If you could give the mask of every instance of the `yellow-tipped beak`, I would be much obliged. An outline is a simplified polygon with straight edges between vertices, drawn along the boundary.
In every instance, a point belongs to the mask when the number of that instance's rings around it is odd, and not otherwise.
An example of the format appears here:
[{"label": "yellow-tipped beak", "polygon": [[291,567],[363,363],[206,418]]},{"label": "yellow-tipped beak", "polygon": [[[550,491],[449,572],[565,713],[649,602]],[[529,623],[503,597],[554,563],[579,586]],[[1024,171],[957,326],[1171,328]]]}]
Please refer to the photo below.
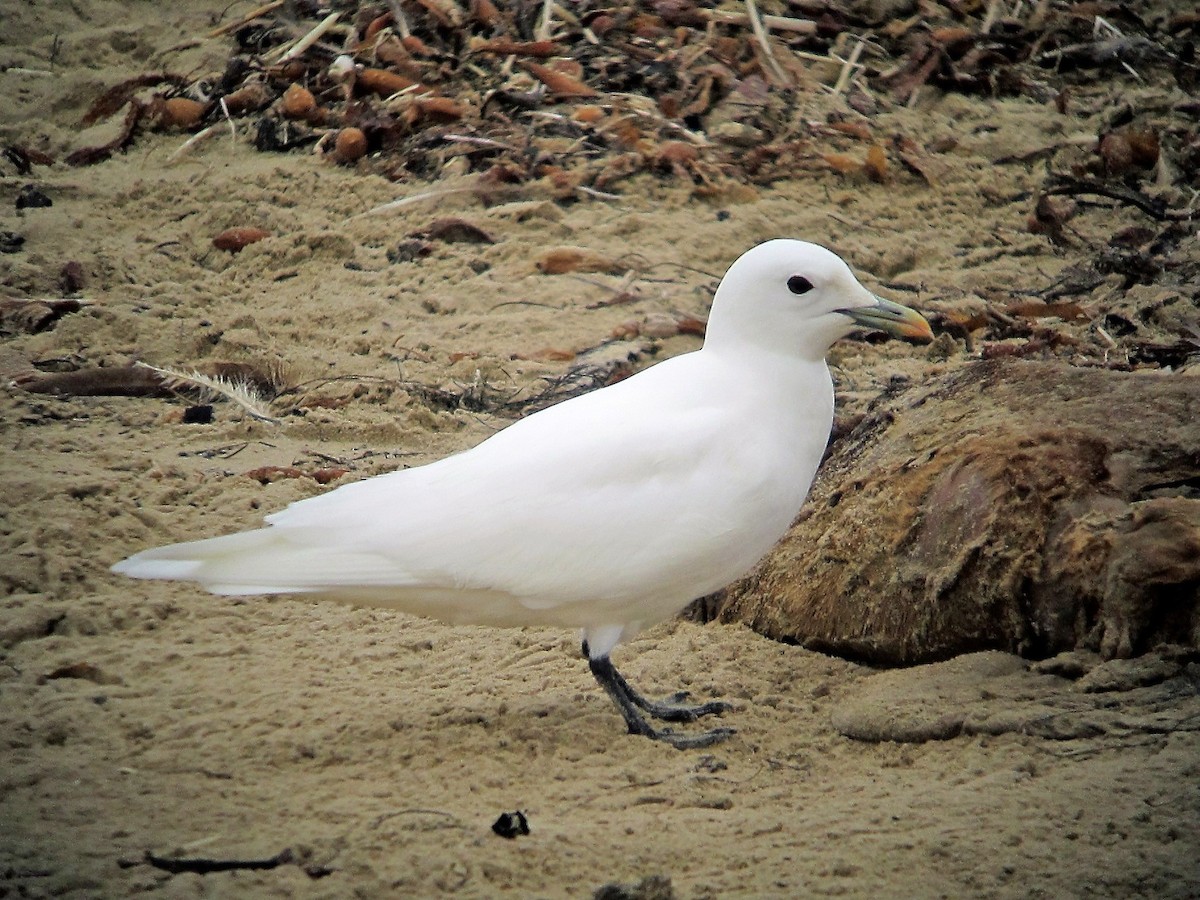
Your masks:
[{"label": "yellow-tipped beak", "polygon": [[876,296],[877,305],[871,306],[837,310],[858,324],[868,328],[882,331],[900,337],[924,343],[932,340],[934,336],[929,323],[921,314],[910,308]]}]

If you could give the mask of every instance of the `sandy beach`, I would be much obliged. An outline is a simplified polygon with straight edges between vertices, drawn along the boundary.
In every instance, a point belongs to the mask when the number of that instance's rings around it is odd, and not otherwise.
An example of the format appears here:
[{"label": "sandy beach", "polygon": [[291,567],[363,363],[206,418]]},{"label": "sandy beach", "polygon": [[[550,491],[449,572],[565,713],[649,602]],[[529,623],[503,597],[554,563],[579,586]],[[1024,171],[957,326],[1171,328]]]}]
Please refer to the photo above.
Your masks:
[{"label": "sandy beach", "polygon": [[[1139,81],[1117,67],[1074,80],[1066,113],[1051,99],[924,88],[913,104],[882,102],[868,123],[886,147],[894,134],[918,140],[938,165],[922,174],[892,155],[884,179],[822,163],[760,185],[722,181],[712,188],[654,170],[564,200],[531,181],[503,196],[481,196],[462,171],[397,181],[371,155],[345,166],[311,151],[259,152],[245,124],[179,152],[190,132],[143,126],[127,147],[90,166],[66,165],[68,153],[113,139],[124,113],[80,125],[98,95],[121,80],[163,70],[194,78],[226,69],[232,38],[204,36],[222,21],[223,2],[0,4],[0,141],[52,156],[24,172],[11,154],[0,160],[0,229],[24,240],[0,258],[3,297],[86,300],[23,319],[9,309],[0,337],[0,589],[0,897],[242,896],[247,897],[587,897],[610,884],[609,897],[1195,897],[1200,890],[1200,674],[1194,648],[1166,647],[1128,661],[1082,652],[1046,664],[991,650],[913,668],[879,669],[769,640],[740,624],[661,623],[616,652],[614,661],[649,694],[679,689],[732,702],[733,739],[707,750],[683,752],[630,735],[581,660],[575,632],[454,627],[383,611],[281,598],[217,598],[190,586],[120,579],[108,566],[139,549],[257,526],[265,514],[336,485],[465,450],[571,385],[582,364],[593,379],[696,349],[714,285],[738,253],[773,236],[808,238],[841,253],[870,288],[927,312],[940,334],[930,347],[856,338],[831,351],[840,422],[852,422],[876,397],[976,364],[990,345],[1072,365],[1101,365],[1184,340],[1196,309],[1198,238],[1190,220],[1155,274],[1132,282],[1117,270],[1070,297],[1082,314],[1020,318],[1010,308],[1064,281],[1122,229],[1163,225],[1128,203],[1080,204],[1058,244],[1029,223],[1048,165],[1087,164],[1120,103],[1158,132],[1181,170],[1196,134],[1194,101],[1158,67]],[[241,363],[273,380],[272,422],[183,391],[137,396],[38,391],[39,379],[140,363],[180,370]],[[611,271],[545,272],[545,252],[569,246],[621,264]],[[236,253],[214,247],[213,236],[237,226],[268,233]],[[825,123],[846,97],[815,89],[803,120]],[[453,217],[490,239],[428,237],[430,224]],[[501,814],[521,810],[530,833],[505,840],[491,828]],[[260,862],[223,871],[171,871],[170,860]],[[19,209],[15,199],[32,183],[53,205]],[[815,154],[867,153],[820,137]],[[1008,311],[982,331],[962,325],[974,315]],[[370,215],[376,207],[426,192],[434,196]]]}]

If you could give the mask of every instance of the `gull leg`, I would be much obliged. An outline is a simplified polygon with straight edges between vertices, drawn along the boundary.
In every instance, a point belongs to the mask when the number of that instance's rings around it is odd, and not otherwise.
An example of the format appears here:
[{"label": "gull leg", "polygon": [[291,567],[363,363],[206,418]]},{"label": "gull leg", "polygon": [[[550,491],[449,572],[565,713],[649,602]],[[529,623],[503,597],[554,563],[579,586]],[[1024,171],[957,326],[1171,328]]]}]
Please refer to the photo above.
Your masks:
[{"label": "gull leg", "polygon": [[613,666],[612,673],[618,686],[633,703],[654,718],[666,721],[679,722],[692,722],[703,716],[722,713],[732,709],[732,705],[723,701],[709,701],[701,704],[689,705],[680,702],[689,696],[687,691],[676,692],[664,701],[653,701],[646,698],[630,685],[622,675]]},{"label": "gull leg", "polygon": [[[664,721],[681,722],[692,722],[703,716],[723,713],[732,709],[732,705],[723,701],[711,701],[700,704],[690,705],[681,703],[690,695],[687,691],[679,691],[662,701],[651,701],[634,689],[610,661],[611,676],[616,686],[631,703],[653,717]],[[582,655],[590,660],[588,641],[584,640],[582,646]],[[601,676],[595,675],[599,681]]]},{"label": "gull leg", "polygon": [[[681,707],[670,704],[660,704],[649,701],[633,690],[615,668],[607,655],[595,659],[589,656],[588,661],[592,674],[617,706],[625,721],[629,732],[665,742],[679,749],[686,749],[707,747],[731,736],[736,731],[731,728],[719,728],[697,734],[679,734],[666,729],[656,729],[646,721],[638,711],[639,706],[653,716],[674,721],[694,721],[697,715],[705,715],[729,709],[729,705],[717,702],[705,704],[699,707]],[[656,714],[660,712],[667,712],[662,716]],[[704,712],[696,713],[697,708]]]}]

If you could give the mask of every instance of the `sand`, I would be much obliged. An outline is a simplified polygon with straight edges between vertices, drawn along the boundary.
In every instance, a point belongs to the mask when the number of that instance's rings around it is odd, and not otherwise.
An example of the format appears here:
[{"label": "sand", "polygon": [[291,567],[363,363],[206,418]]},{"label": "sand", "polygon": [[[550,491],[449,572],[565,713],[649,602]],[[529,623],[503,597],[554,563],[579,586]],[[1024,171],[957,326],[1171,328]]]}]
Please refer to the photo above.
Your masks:
[{"label": "sand", "polygon": [[[629,735],[579,657],[575,633],[451,627],[380,611],[280,599],[216,599],[187,586],[134,582],[108,574],[108,565],[143,547],[246,528],[288,502],[327,490],[307,476],[262,483],[244,474],[262,466],[347,469],[343,482],[469,448],[511,420],[495,412],[441,406],[417,385],[500,399],[530,397],[630,319],[704,315],[713,284],[740,250],[780,234],[822,241],[841,253],[880,291],[928,310],[965,308],[1046,286],[1084,251],[1061,251],[1026,227],[1038,165],[995,160],[1094,131],[1099,102],[1065,121],[1051,105],[933,93],[914,110],[891,112],[887,127],[959,139],[938,186],[899,170],[889,185],[827,172],[703,199],[673,179],[642,177],[620,185],[621,200],[563,204],[536,194],[485,207],[468,192],[365,217],[372,207],[427,189],[300,154],[264,154],[223,134],[172,162],[186,135],[154,132],[99,166],[2,170],[0,228],[25,235],[23,251],[0,258],[5,297],[56,297],[63,263],[81,262],[89,305],[40,332],[0,336],[0,480],[0,897],[233,896],[588,896],[603,885],[664,876],[677,896],[1193,897],[1200,886],[1200,760],[1194,662],[1143,676],[1086,658],[1088,685],[996,652],[890,673],[772,642],[740,626],[669,622],[647,631],[615,656],[635,685],[730,699],[736,738],[709,750],[682,752]],[[220,70],[228,47],[218,40],[174,50],[208,29],[223,4],[204,1],[174,13],[146,3],[20,4],[4,2],[3,64],[40,70],[58,40],[55,75],[0,71],[0,137],[58,153],[83,145],[78,119],[102,87],[151,69]],[[29,372],[135,362],[183,368],[214,360],[252,361],[304,386],[305,407],[271,425],[217,402],[213,424],[183,424],[179,398],[63,397],[29,393],[7,379]],[[859,412],[883,389],[971,363],[973,351],[953,340],[928,348],[846,341],[832,355],[843,415]],[[643,261],[632,303],[599,305],[629,285],[613,274],[541,275],[533,265],[544,250],[561,244]],[[386,252],[439,216],[458,216],[492,233],[495,244],[438,243],[428,259],[393,263]],[[291,850],[274,868],[171,873],[145,857],[261,861]],[[700,346],[687,334],[606,347],[640,365]],[[235,255],[213,248],[211,237],[228,226],[260,226],[272,235]],[[1121,208],[1073,222],[1085,239],[1140,220]],[[14,213],[13,197],[32,180],[53,198],[53,207]],[[507,841],[491,830],[498,816],[520,809],[530,832]],[[948,716],[992,725],[942,730],[899,727]],[[1077,356],[1102,352],[1087,325],[1061,325],[1087,338]],[[1166,289],[1151,284],[1120,293],[1144,299]]]}]

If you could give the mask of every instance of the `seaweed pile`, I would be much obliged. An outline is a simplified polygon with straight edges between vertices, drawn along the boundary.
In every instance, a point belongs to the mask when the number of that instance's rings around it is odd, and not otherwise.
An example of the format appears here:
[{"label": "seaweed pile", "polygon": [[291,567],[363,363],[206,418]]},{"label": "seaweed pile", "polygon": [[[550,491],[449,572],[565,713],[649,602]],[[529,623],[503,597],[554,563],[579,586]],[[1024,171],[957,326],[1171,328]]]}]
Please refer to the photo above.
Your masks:
[{"label": "seaweed pile", "polygon": [[[234,127],[264,151],[313,150],[339,163],[358,165],[397,181],[474,174],[481,193],[536,181],[554,198],[609,194],[624,178],[646,172],[691,183],[699,194],[727,189],[730,184],[766,183],[817,168],[887,181],[897,166],[933,184],[943,168],[936,155],[951,148],[894,131],[883,137],[875,120],[879,113],[915,102],[922,88],[1020,96],[1069,107],[1073,77],[1094,79],[1097,69],[1141,77],[1150,69],[1162,70],[1193,95],[1197,80],[1194,44],[1200,14],[1138,15],[1126,4],[1015,4],[1010,16],[1002,3],[947,2],[886,5],[910,16],[881,15],[884,5],[856,0],[791,0],[761,7],[753,0],[734,5],[695,0],[553,2],[549,0],[404,0],[344,3],[275,0],[234,21],[222,23],[203,39],[231,41],[225,71],[187,75],[154,71],[114,86],[95,102],[85,124],[127,110],[119,135],[107,145],[77,149],[66,162],[92,164],[131,144],[141,126],[199,131],[196,139]],[[1097,166],[1107,176],[1155,166],[1160,140],[1171,143],[1182,180],[1196,174],[1200,143],[1194,126],[1127,146],[1121,135],[1097,150]]]}]

